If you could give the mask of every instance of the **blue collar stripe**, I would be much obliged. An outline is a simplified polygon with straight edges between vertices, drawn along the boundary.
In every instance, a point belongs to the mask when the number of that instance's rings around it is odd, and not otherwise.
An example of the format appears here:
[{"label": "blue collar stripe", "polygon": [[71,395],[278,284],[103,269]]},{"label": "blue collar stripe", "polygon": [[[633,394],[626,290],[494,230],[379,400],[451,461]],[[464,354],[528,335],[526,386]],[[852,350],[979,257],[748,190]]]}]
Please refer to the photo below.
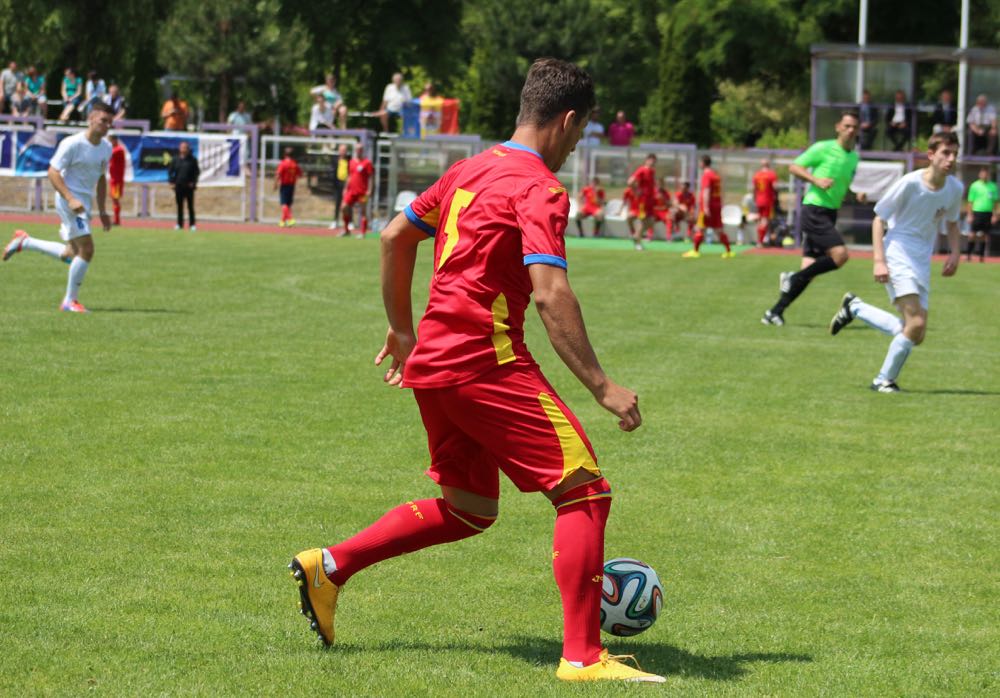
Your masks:
[{"label": "blue collar stripe", "polygon": [[508,140],[502,144],[502,146],[510,148],[514,150],[518,150],[530,153],[536,156],[540,159],[543,159],[539,153],[533,149],[527,146]]}]

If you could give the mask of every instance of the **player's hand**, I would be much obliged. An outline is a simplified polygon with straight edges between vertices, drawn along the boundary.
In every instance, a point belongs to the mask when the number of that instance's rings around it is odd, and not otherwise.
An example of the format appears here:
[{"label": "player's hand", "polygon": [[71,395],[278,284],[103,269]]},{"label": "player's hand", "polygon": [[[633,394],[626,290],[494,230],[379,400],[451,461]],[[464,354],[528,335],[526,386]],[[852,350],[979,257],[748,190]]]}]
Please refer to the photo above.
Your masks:
[{"label": "player's hand", "polygon": [[974,219],[973,212],[970,210],[967,215],[967,220],[970,225],[972,224]]},{"label": "player's hand", "polygon": [[384,345],[375,358],[374,362],[377,367],[389,356],[393,357],[390,365],[383,378],[384,382],[391,386],[402,387],[403,369],[404,365],[415,345],[416,337],[412,332],[404,333],[396,332],[390,327],[387,332],[386,340]]},{"label": "player's hand", "polygon": [[889,281],[889,276],[887,266],[884,262],[876,261],[873,266],[873,277],[876,282],[884,284]]},{"label": "player's hand", "polygon": [[102,225],[104,231],[107,232],[111,230],[112,226],[112,220],[107,212],[100,212],[100,218]]},{"label": "player's hand", "polygon": [[824,190],[828,190],[834,183],[834,180],[831,178],[822,177],[814,179],[814,184],[818,187]]},{"label": "player's hand", "polygon": [[79,215],[85,213],[85,208],[83,204],[80,200],[75,197],[71,196],[67,201],[68,205],[73,212]]},{"label": "player's hand", "polygon": [[602,394],[597,397],[598,403],[607,410],[619,417],[619,428],[626,432],[630,432],[641,426],[642,420],[638,405],[638,398],[635,392],[608,380]]},{"label": "player's hand", "polygon": [[956,273],[960,259],[960,255],[951,254],[945,262],[942,272],[942,276],[948,277],[952,276]]}]

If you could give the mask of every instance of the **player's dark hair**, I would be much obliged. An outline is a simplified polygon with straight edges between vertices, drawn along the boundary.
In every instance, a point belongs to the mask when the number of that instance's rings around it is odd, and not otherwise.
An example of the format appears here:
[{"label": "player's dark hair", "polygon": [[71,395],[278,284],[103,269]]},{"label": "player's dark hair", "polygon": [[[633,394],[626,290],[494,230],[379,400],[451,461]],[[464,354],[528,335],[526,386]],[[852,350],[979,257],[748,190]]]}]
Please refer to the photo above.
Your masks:
[{"label": "player's dark hair", "polygon": [[843,120],[843,118],[848,117],[854,118],[856,120],[860,121],[859,113],[853,109],[849,109],[841,112],[838,121]]},{"label": "player's dark hair", "polygon": [[657,160],[657,156],[653,153],[647,153],[645,156],[645,160],[650,160],[651,158],[654,162],[655,161]]},{"label": "player's dark hair", "polygon": [[293,156],[293,148],[289,147],[286,147],[283,152],[285,157],[289,157],[289,158]]},{"label": "player's dark hair", "polygon": [[91,104],[91,111],[98,111],[106,113],[110,115],[114,116],[115,112],[110,105],[100,101],[98,101]]},{"label": "player's dark hair", "polygon": [[943,145],[958,147],[959,143],[957,135],[952,132],[941,132],[931,136],[928,142],[928,151],[932,153],[936,152]]},{"label": "player's dark hair", "polygon": [[704,155],[702,156],[701,157],[701,162],[702,166],[707,167],[711,166],[712,161],[710,156],[708,155]]},{"label": "player's dark hair", "polygon": [[520,109],[516,122],[518,126],[524,125],[543,126],[561,114],[570,110],[575,111],[577,125],[587,119],[596,103],[593,80],[587,73],[572,63],[552,58],[541,58],[534,62],[528,72],[520,97]]}]

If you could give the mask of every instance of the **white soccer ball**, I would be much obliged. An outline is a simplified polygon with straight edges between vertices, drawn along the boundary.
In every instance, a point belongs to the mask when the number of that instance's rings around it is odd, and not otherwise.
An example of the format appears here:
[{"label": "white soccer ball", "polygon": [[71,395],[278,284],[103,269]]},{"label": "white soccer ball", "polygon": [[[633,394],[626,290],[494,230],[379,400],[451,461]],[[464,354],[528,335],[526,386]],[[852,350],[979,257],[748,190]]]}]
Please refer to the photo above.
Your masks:
[{"label": "white soccer ball", "polygon": [[616,558],[605,562],[603,579],[600,617],[602,630],[616,636],[629,636],[638,634],[651,627],[656,620],[662,606],[663,591],[658,576],[652,568],[641,561],[629,558]]}]

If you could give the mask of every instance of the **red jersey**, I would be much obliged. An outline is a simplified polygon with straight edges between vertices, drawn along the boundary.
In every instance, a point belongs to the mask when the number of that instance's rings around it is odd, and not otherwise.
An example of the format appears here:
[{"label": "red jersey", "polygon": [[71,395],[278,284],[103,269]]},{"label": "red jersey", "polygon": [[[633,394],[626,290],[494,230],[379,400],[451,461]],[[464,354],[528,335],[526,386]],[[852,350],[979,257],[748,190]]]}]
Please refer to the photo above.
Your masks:
[{"label": "red jersey", "polygon": [[681,189],[675,192],[674,196],[679,206],[685,206],[689,212],[694,209],[695,199],[693,192]]},{"label": "red jersey", "polygon": [[278,182],[282,185],[294,185],[299,177],[303,176],[302,170],[294,159],[287,157],[281,160],[277,168],[276,175]]},{"label": "red jersey", "polygon": [[765,170],[763,169],[756,172],[752,178],[754,191],[755,202],[758,206],[772,206],[776,200],[777,196],[775,186],[777,179],[776,173],[769,169]]},{"label": "red jersey", "polygon": [[581,194],[584,198],[585,206],[589,208],[599,208],[605,199],[605,191],[601,188],[596,188],[591,185],[587,185],[581,190]]},{"label": "red jersey", "polygon": [[108,178],[112,181],[120,183],[124,181],[126,164],[126,157],[125,148],[120,143],[113,147],[112,153],[109,162],[109,167]]},{"label": "red jersey", "polygon": [[465,383],[503,364],[536,365],[524,342],[524,317],[533,289],[527,266],[540,263],[566,268],[564,233],[569,211],[568,193],[534,150],[509,141],[456,164],[403,211],[410,222],[434,238],[434,268],[426,311],[419,323],[417,343],[404,367],[404,382],[407,387],[436,388]]},{"label": "red jersey", "polygon": [[625,190],[622,198],[624,206],[627,206],[630,216],[635,217],[646,217],[645,205],[646,199],[641,192],[638,193],[630,187]]},{"label": "red jersey", "polygon": [[349,163],[349,172],[346,190],[347,194],[363,195],[368,193],[370,179],[375,171],[372,162],[366,158],[352,158]]},{"label": "red jersey", "polygon": [[654,210],[661,211],[665,211],[669,210],[671,202],[671,197],[670,193],[667,189],[660,187],[656,191]]},{"label": "red jersey", "polygon": [[635,170],[631,178],[635,180],[638,184],[640,195],[648,199],[654,199],[656,190],[656,174],[653,168],[643,165]]},{"label": "red jersey", "polygon": [[699,194],[699,208],[703,205],[706,190],[708,192],[709,210],[715,210],[721,209],[722,202],[721,195],[721,179],[717,173],[710,168],[705,168],[701,180],[701,186]]}]

